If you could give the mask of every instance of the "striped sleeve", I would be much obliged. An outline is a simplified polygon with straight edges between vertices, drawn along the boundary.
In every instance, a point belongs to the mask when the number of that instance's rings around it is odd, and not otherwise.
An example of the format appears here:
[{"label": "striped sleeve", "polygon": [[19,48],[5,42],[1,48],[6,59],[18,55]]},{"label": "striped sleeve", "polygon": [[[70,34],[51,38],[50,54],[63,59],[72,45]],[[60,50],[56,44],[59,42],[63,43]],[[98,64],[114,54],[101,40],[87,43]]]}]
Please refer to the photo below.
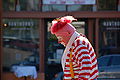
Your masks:
[{"label": "striped sleeve", "polygon": [[78,80],[89,80],[90,79],[90,75],[92,66],[92,63],[89,51],[86,45],[84,44],[79,43],[81,42],[77,42],[75,50],[75,54],[77,63],[78,64],[80,69],[79,68],[80,72],[79,70],[79,76]]}]

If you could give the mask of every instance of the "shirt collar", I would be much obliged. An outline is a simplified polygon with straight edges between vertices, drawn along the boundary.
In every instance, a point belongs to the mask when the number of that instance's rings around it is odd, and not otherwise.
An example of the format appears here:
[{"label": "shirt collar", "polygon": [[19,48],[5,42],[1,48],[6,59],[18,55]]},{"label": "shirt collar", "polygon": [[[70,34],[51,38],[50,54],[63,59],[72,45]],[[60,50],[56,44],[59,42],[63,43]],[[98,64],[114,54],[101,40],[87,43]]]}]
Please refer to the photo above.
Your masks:
[{"label": "shirt collar", "polygon": [[66,48],[71,46],[76,37],[80,35],[79,33],[75,31],[68,42],[68,45],[67,43]]}]

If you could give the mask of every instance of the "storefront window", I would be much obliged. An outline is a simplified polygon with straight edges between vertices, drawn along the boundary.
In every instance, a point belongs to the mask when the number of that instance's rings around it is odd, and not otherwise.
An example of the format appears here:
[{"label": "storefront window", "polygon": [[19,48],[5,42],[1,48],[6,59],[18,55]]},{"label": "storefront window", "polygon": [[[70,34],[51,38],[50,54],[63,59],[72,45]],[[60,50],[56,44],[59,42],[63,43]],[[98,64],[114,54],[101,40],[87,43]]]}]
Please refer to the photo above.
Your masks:
[{"label": "storefront window", "polygon": [[117,1],[119,0],[98,0],[98,10],[101,11],[116,11],[117,9],[117,3],[118,5]]},{"label": "storefront window", "polygon": [[38,20],[32,19],[3,19],[4,26],[3,31],[3,63],[2,61],[3,65],[3,71],[12,71],[13,66],[35,66],[38,71],[39,69],[39,37],[38,24]]},{"label": "storefront window", "polygon": [[42,6],[42,10],[43,12],[52,11],[92,11],[93,6],[91,5],[63,5],[58,4],[54,5],[44,5]]},{"label": "storefront window", "polygon": [[39,9],[38,8],[39,4],[39,0],[3,0],[3,10],[6,11],[38,11]]},{"label": "storefront window", "polygon": [[49,11],[66,11],[66,6],[64,5],[43,5],[42,8],[43,13],[44,12]]},{"label": "storefront window", "polygon": [[68,8],[68,11],[92,11],[93,6],[91,5],[70,5],[66,8]]},{"label": "storefront window", "polygon": [[115,54],[119,53],[120,43],[119,45],[120,37],[119,39],[120,33],[120,19],[101,19],[100,22],[100,33],[99,37],[100,41],[99,39],[100,42],[99,43],[100,51],[99,49],[100,55],[110,54],[114,54],[115,52]]},{"label": "storefront window", "polygon": [[6,11],[14,11],[15,9],[15,5],[14,7],[15,3],[15,0],[1,0],[3,1],[3,5],[1,6],[3,6],[3,10]]},{"label": "storefront window", "polygon": [[96,0],[43,0],[42,2],[43,6],[42,7],[42,11],[92,11],[93,7],[93,6],[96,2]]}]

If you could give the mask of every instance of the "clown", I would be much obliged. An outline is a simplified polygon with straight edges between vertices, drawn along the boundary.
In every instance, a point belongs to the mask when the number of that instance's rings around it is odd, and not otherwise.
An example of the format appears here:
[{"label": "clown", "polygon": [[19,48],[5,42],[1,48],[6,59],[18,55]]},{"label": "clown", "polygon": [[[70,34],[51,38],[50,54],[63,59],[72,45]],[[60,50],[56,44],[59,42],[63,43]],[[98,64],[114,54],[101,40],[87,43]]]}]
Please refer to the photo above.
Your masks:
[{"label": "clown", "polygon": [[[98,76],[98,69],[96,55],[92,46],[87,38],[82,34],[81,33],[79,34],[71,23],[74,19],[76,22],[77,18],[76,20],[73,16],[67,16],[59,18],[58,18],[52,21],[52,25],[50,29],[51,33],[55,35],[57,38],[59,43],[63,44],[66,47],[63,54],[61,61],[64,74],[64,80],[96,80]],[[70,64],[71,62],[72,64]],[[72,65],[72,67],[70,66]],[[73,57],[70,57],[71,56]]]}]

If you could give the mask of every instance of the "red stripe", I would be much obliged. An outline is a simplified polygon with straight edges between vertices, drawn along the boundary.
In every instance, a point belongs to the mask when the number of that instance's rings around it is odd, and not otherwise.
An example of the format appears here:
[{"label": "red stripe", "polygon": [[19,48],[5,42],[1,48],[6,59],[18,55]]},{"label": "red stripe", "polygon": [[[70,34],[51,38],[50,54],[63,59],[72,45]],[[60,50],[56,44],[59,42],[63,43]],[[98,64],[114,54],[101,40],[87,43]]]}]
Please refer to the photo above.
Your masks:
[{"label": "red stripe", "polygon": [[71,66],[67,64],[66,67],[70,67]]},{"label": "red stripe", "polygon": [[70,70],[64,70],[64,72],[70,72]]},{"label": "red stripe", "polygon": [[90,54],[86,51],[81,52],[78,56],[79,57],[83,54],[88,54],[88,55]]},{"label": "red stripe", "polygon": [[96,74],[97,72],[98,74],[98,70],[96,70],[90,75],[92,76]]},{"label": "red stripe", "polygon": [[96,66],[97,68],[97,62],[96,64],[92,66],[92,68],[93,70]]},{"label": "red stripe", "polygon": [[88,80],[88,79],[83,77],[79,77],[79,79],[77,80]]},{"label": "red stripe", "polygon": [[89,49],[89,44],[87,44],[87,48]]},{"label": "red stripe", "polygon": [[[70,70],[64,70],[64,72],[70,72]],[[73,70],[75,71],[79,71],[81,69],[75,69],[77,70]]]},{"label": "red stripe", "polygon": [[76,46],[79,46],[80,44],[80,39],[78,39],[76,40],[77,44]]},{"label": "red stripe", "polygon": [[[75,80],[80,80],[77,78],[75,78]],[[70,79],[63,79],[66,80],[72,80]]]},{"label": "red stripe", "polygon": [[82,70],[91,70],[91,67],[82,67],[81,71]]},{"label": "red stripe", "polygon": [[72,43],[72,46],[75,46],[75,43]]},{"label": "red stripe", "polygon": [[81,49],[86,49],[88,48],[83,46],[81,47],[80,48],[76,50],[75,55],[77,55],[79,51],[83,50]]},{"label": "red stripe", "polygon": [[70,77],[72,75],[70,74],[64,74],[64,77]]},{"label": "red stripe", "polygon": [[90,54],[91,57],[94,56],[95,53],[93,51],[91,55]]},{"label": "red stripe", "polygon": [[91,52],[92,51],[92,47],[91,46],[89,51]]},{"label": "red stripe", "polygon": [[92,63],[96,61],[96,56],[92,61]]},{"label": "red stripe", "polygon": [[78,75],[86,75],[84,76],[89,75],[90,77],[90,73],[81,73]]},{"label": "red stripe", "polygon": [[66,59],[66,62],[69,62],[69,59]]},{"label": "red stripe", "polygon": [[[78,56],[78,58],[82,56],[82,54],[88,54],[89,56],[89,53],[84,51],[85,52],[81,52]],[[90,59],[91,58],[87,58],[87,57],[88,56],[83,56],[81,59],[83,58],[84,60],[85,58],[86,57],[86,59]],[[78,60],[80,61],[82,60]]]},{"label": "red stripe", "polygon": [[91,64],[91,62],[89,61],[84,61],[86,62],[82,62],[82,64]]},{"label": "red stripe", "polygon": [[[71,73],[67,74],[64,74],[65,77],[71,77]],[[74,73],[74,76],[78,75],[78,73]]]},{"label": "red stripe", "polygon": [[84,46],[86,42],[83,40],[82,43]]}]

